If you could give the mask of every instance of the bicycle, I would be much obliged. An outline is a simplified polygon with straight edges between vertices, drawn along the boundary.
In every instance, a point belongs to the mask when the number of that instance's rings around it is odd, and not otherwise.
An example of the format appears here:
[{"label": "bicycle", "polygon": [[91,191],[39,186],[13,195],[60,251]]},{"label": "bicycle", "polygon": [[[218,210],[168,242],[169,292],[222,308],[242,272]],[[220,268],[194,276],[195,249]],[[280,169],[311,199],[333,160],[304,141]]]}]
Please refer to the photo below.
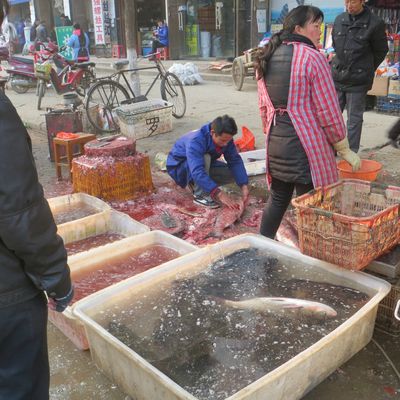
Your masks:
[{"label": "bicycle", "polygon": [[[38,79],[37,90],[38,101],[36,109],[41,110],[41,103],[46,91],[47,84],[51,82],[57,94],[61,95],[69,92],[74,91],[81,97],[85,96],[90,86],[95,79],[94,62],[89,62],[77,63],[66,60],[62,55],[58,53],[57,49],[51,50],[51,52],[47,60],[42,63],[35,63],[35,75]],[[57,67],[62,69],[58,74],[50,63],[52,60]]]},{"label": "bicycle", "polygon": [[[104,133],[113,133],[119,130],[118,120],[115,116],[113,110],[121,105],[134,103],[140,101],[147,100],[147,96],[159,78],[161,79],[160,90],[162,99],[169,102],[173,105],[172,110],[172,115],[176,118],[182,118],[186,111],[186,98],[182,83],[176,75],[167,71],[156,53],[155,55],[147,56],[143,58],[155,57],[149,60],[154,61],[155,65],[148,67],[142,67],[131,69],[123,69],[129,63],[128,60],[122,60],[114,63],[115,73],[103,78],[99,78],[89,89],[86,98],[85,107],[88,119],[97,132]],[[136,96],[125,74],[150,69],[157,69],[157,74],[144,95],[140,96]],[[127,90],[121,83],[121,76],[127,88]]]}]

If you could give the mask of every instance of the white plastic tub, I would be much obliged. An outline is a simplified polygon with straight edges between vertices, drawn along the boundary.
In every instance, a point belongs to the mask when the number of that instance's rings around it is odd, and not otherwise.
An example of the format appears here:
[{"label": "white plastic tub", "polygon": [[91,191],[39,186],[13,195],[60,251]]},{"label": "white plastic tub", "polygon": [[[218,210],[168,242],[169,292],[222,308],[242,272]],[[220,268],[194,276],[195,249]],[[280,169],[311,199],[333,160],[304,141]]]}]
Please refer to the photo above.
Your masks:
[{"label": "white plastic tub", "polygon": [[64,211],[66,207],[82,204],[89,206],[95,209],[97,211],[95,213],[81,218],[63,223],[57,225],[59,231],[72,230],[76,227],[76,220],[83,224],[90,224],[96,221],[100,214],[106,212],[112,208],[105,202],[93,196],[89,195],[85,193],[75,193],[71,194],[48,199],[49,205],[54,217],[58,213]]},{"label": "white plastic tub", "polygon": [[[103,262],[108,259],[129,254],[151,245],[161,245],[177,251],[181,255],[193,252],[197,247],[167,233],[160,231],[152,231],[133,236],[99,247],[80,253],[71,256],[68,263],[71,270],[72,281],[74,276],[85,271],[91,271],[96,269],[98,264]],[[49,309],[49,320],[55,325],[81,350],[87,350],[89,346],[83,325],[72,313],[72,309],[86,299],[84,298],[69,306],[62,314]]]},{"label": "white plastic tub", "polygon": [[111,209],[99,215],[97,215],[95,219],[89,219],[84,221],[78,220],[70,224],[63,224],[58,227],[58,233],[63,239],[65,244],[67,244],[85,239],[94,236],[110,232],[122,235],[122,236],[126,237],[150,231],[149,228],[145,225],[133,219],[128,215]]},{"label": "white plastic tub", "polygon": [[135,299],[139,294],[181,278],[191,277],[206,269],[210,264],[238,250],[252,247],[268,251],[271,256],[280,258],[304,267],[296,277],[346,286],[367,293],[371,298],[364,306],[337,328],[287,362],[228,398],[230,400],[286,400],[299,399],[360,350],[371,340],[378,304],[390,290],[390,284],[360,272],[351,272],[319,260],[303,255],[299,251],[258,235],[240,235],[171,261],[96,294],[89,296],[74,307],[73,312],[85,325],[91,350],[91,356],[101,370],[128,394],[137,400],[175,400],[179,399],[192,400],[196,398],[154,367],[142,357],[113,336],[98,323],[105,311],[123,302],[133,306]]},{"label": "white plastic tub", "polygon": [[265,148],[261,149],[250,151],[239,153],[243,160],[246,171],[249,176],[252,176],[266,173],[266,152]]}]

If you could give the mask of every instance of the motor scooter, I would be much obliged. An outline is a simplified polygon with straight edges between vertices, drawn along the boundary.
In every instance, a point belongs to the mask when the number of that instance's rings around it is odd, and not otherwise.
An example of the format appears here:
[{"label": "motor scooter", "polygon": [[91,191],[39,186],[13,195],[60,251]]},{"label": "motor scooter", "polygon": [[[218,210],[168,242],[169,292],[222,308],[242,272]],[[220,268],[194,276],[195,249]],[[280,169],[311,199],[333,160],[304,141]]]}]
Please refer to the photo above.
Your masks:
[{"label": "motor scooter", "polygon": [[16,92],[21,94],[26,93],[29,88],[35,88],[37,84],[37,79],[34,73],[34,60],[9,54],[9,51],[7,47],[0,47],[0,61],[8,61],[8,66],[3,69],[7,72],[9,76],[9,80],[11,88]]},{"label": "motor scooter", "polygon": [[[47,43],[45,47],[43,43],[37,43],[30,49],[34,57],[33,59],[12,55],[10,55],[7,47],[0,47],[0,61],[7,61],[9,66],[3,69],[8,73],[11,89],[20,94],[26,93],[28,89],[37,87],[37,78],[35,75],[35,70],[34,66],[36,62],[42,62],[46,60],[55,53],[58,53],[58,46],[51,42]],[[62,66],[68,62],[60,55],[58,60]],[[34,46],[39,46],[40,50],[36,51]]]}]

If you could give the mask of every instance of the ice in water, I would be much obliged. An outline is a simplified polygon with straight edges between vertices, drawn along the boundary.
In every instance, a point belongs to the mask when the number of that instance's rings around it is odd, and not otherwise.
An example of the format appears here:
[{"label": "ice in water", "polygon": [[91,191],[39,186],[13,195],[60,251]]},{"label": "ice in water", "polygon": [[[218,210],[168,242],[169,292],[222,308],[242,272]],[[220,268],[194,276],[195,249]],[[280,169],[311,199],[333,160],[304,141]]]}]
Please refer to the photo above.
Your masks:
[{"label": "ice in water", "polygon": [[[190,278],[179,278],[171,284],[159,285],[153,293],[149,291],[107,311],[107,317],[100,322],[111,333],[200,400],[224,399],[238,391],[289,360],[333,330],[352,315],[368,301],[369,297],[365,294],[353,289],[328,283],[296,278],[296,271],[305,267],[286,264],[276,258],[256,249],[246,249],[234,253],[216,262],[201,273]],[[231,309],[224,304],[223,299],[240,300],[258,297],[280,297],[299,298],[321,302],[334,308],[338,314],[336,318],[322,320],[304,316],[257,312],[250,310]]]}]

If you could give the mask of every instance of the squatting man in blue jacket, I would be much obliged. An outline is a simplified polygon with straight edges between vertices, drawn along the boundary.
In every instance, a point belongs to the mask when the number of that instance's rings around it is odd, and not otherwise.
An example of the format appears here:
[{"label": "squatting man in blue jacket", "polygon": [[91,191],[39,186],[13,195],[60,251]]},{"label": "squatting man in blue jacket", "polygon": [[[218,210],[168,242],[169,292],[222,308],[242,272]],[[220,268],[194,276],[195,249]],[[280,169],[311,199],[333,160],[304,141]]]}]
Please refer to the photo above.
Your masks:
[{"label": "squatting man in blue jacket", "polygon": [[[192,189],[195,203],[212,208],[217,208],[221,204],[233,208],[241,206],[241,202],[220,189],[218,185],[223,185],[234,181],[241,188],[243,204],[247,202],[249,194],[248,185],[248,177],[242,159],[238,153],[232,137],[237,133],[237,126],[234,119],[225,115],[216,118],[212,123],[206,124],[199,129],[188,133],[176,141],[168,156],[166,167],[169,174],[180,187],[184,188],[188,186]],[[226,163],[218,160],[223,155]]]}]

